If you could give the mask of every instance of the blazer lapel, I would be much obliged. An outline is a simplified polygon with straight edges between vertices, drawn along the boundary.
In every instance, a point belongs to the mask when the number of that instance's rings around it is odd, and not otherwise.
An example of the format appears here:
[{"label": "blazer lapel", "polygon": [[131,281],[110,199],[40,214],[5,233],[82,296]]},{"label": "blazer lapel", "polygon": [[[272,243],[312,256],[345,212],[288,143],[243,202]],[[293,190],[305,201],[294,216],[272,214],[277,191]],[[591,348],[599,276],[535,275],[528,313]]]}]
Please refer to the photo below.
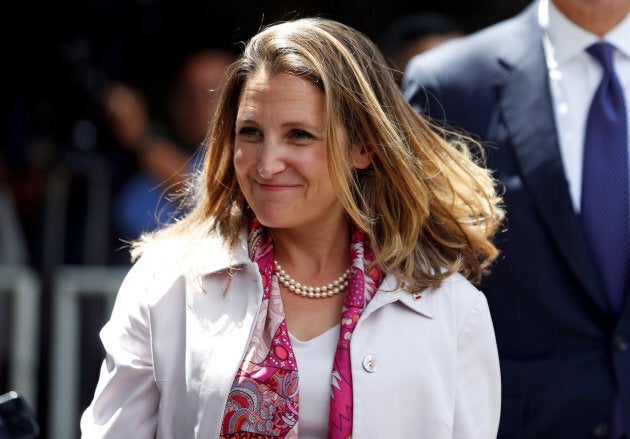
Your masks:
[{"label": "blazer lapel", "polygon": [[509,50],[498,60],[505,72],[497,85],[502,113],[509,132],[523,183],[530,192],[543,219],[549,228],[554,241],[567,263],[584,286],[602,308],[607,308],[603,292],[579,217],[574,211],[565,175],[555,127],[555,120],[549,90],[547,71],[541,39],[536,20],[536,8],[532,8],[523,16],[523,30],[527,35],[517,33],[514,44],[504,44]]},{"label": "blazer lapel", "polygon": [[182,410],[190,410],[187,418],[193,417],[193,427],[200,437],[218,437],[221,425],[215,421],[222,418],[228,393],[244,352],[262,300],[262,282],[257,265],[251,262],[248,257],[245,231],[241,243],[231,250],[220,240],[209,240],[198,246],[190,257],[189,266],[195,267],[186,282],[186,370],[187,406]]}]

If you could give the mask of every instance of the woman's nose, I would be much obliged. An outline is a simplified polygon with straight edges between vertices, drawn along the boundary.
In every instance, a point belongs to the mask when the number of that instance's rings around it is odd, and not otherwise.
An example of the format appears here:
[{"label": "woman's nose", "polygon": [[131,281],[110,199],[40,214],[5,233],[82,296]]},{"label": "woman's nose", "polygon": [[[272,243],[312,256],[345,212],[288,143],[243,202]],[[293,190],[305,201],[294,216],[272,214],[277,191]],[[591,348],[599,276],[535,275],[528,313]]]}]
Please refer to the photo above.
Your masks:
[{"label": "woman's nose", "polygon": [[259,147],[259,155],[257,169],[258,174],[263,178],[271,178],[275,175],[282,172],[286,167],[283,156],[282,147],[276,143],[266,139]]}]

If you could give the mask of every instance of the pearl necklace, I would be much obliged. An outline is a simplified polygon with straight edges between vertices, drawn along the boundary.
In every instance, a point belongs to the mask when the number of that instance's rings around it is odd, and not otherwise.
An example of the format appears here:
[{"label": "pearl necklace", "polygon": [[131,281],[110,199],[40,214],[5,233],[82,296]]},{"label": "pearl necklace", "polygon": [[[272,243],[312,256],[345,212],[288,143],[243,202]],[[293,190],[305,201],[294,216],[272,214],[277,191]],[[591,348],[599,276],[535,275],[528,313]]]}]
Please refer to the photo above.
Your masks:
[{"label": "pearl necklace", "polygon": [[288,274],[284,271],[278,261],[274,260],[275,267],[277,272],[279,282],[289,290],[297,295],[310,298],[322,298],[331,297],[344,291],[347,287],[348,283],[347,279],[350,273],[350,267],[337,279],[327,285],[316,287],[305,286],[296,281]]}]

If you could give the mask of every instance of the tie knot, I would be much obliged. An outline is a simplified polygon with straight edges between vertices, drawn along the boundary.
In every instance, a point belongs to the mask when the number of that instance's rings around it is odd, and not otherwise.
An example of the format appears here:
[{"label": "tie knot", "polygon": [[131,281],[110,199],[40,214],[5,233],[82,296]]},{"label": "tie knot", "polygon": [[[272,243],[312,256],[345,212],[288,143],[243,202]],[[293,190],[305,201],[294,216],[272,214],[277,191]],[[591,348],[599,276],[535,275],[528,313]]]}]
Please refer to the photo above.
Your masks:
[{"label": "tie knot", "polygon": [[588,47],[586,51],[600,63],[603,67],[605,71],[609,73],[614,71],[612,62],[613,58],[613,54],[615,50],[615,46],[609,43],[605,42],[598,42]]}]

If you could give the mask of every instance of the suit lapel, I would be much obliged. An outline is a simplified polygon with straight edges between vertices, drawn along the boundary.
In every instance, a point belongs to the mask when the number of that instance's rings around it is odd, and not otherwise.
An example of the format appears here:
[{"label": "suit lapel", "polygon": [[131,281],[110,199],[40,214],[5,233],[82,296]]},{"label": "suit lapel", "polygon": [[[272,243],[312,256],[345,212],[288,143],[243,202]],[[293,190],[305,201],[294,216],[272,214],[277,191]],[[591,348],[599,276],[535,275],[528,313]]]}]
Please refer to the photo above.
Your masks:
[{"label": "suit lapel", "polygon": [[586,289],[602,308],[608,308],[604,296],[581,223],[573,208],[565,175],[555,127],[555,120],[551,104],[545,59],[535,14],[537,9],[531,8],[523,17],[522,31],[528,35],[516,34],[514,44],[504,44],[511,51],[504,53],[499,62],[506,73],[497,84],[502,114],[509,132],[523,183],[530,193],[544,221],[549,228],[554,241],[567,263]]}]

